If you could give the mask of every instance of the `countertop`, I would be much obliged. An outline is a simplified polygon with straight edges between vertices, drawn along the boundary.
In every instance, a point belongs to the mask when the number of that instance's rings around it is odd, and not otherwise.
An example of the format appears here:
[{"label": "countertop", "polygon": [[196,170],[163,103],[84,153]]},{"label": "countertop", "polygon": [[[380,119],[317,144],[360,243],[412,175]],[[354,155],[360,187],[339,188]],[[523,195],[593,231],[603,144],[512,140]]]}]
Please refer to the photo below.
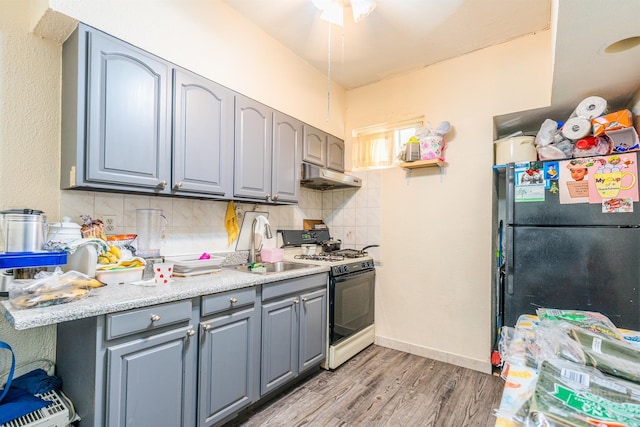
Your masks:
[{"label": "countertop", "polygon": [[188,277],[175,277],[170,284],[157,286],[144,286],[128,284],[111,285],[91,290],[88,297],[77,301],[58,305],[20,309],[13,306],[8,299],[0,301],[0,310],[11,326],[18,330],[22,330],[137,308],[186,299],[252,286],[330,271],[328,266],[309,266],[308,268],[292,270],[280,273],[258,274],[223,268],[219,271],[204,275]]}]

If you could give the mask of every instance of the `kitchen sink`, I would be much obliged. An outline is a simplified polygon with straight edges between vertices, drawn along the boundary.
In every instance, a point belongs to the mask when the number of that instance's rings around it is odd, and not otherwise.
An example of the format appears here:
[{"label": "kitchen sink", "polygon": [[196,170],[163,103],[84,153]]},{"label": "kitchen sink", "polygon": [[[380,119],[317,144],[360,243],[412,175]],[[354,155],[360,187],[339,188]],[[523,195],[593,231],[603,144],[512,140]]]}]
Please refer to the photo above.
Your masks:
[{"label": "kitchen sink", "polygon": [[251,267],[252,264],[247,263],[233,266],[225,267],[239,271],[260,274],[278,273],[301,269],[312,267],[315,267],[312,265],[294,262],[281,261],[279,262],[271,262],[257,263],[253,270]]}]

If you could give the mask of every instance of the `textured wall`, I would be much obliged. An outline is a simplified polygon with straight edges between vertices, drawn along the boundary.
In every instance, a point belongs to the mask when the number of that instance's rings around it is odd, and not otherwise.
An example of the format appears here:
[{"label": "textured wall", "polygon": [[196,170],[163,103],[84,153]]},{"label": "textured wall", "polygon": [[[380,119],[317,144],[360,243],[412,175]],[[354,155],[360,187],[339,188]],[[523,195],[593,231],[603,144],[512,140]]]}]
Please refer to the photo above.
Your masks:
[{"label": "textured wall", "polygon": [[[60,124],[59,120],[61,49],[59,44],[30,33],[29,3],[21,0],[3,0],[0,18],[0,208],[29,207],[42,210],[54,218],[59,216],[59,142]],[[0,321],[0,339],[7,342],[14,347],[18,364],[41,358],[53,359],[55,355],[55,327],[46,327],[17,333],[4,321]],[[0,360],[0,373],[6,369],[6,357]]]}]

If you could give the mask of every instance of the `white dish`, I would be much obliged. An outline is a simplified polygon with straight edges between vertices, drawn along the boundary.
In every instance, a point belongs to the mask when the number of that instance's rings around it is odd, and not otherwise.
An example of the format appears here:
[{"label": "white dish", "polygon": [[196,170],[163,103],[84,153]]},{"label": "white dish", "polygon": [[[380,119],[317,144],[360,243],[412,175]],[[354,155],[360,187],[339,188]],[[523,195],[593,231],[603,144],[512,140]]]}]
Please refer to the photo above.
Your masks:
[{"label": "white dish", "polygon": [[132,282],[141,280],[144,268],[145,267],[136,267],[132,268],[127,268],[111,270],[96,270],[96,279],[109,285]]},{"label": "white dish", "polygon": [[176,272],[174,266],[174,271],[173,276],[176,277],[188,277],[207,274],[214,273],[221,271],[221,269],[219,268],[205,269],[187,272]]},{"label": "white dish", "polygon": [[165,262],[172,262],[174,265],[174,274],[179,273],[183,274],[190,273],[202,273],[203,270],[210,270],[221,265],[225,258],[224,257],[211,255],[209,259],[198,259],[202,254],[187,254],[189,255],[184,255],[165,257]]}]

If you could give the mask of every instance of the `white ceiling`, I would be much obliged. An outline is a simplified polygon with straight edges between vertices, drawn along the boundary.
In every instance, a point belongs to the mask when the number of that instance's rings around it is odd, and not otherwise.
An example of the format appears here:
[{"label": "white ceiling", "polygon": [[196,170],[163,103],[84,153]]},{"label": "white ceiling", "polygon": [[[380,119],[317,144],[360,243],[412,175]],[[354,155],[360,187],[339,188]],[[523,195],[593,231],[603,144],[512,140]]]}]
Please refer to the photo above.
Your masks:
[{"label": "white ceiling", "polygon": [[[376,0],[377,6],[371,14],[358,23],[354,23],[348,1],[345,8],[344,29],[333,24],[331,34],[331,79],[347,89],[371,83],[525,35],[550,28],[550,0]],[[325,74],[328,70],[329,23],[320,20],[320,12],[310,0],[224,0],[228,4],[306,61]]]},{"label": "white ceiling", "polygon": [[[368,84],[522,36],[551,28],[554,32],[554,62],[551,106],[535,112],[515,113],[495,118],[499,136],[540,123],[545,119],[559,113],[561,118],[583,99],[592,95],[603,96],[614,107],[626,108],[632,96],[640,87],[640,46],[613,55],[603,52],[609,44],[628,37],[640,36],[640,0],[618,0],[614,2],[602,0],[376,0],[377,6],[373,13],[357,24],[352,21],[350,6],[345,7],[345,29],[333,25],[331,35],[331,79],[347,89]],[[312,0],[223,0],[228,4],[323,73],[328,71],[329,24],[320,19],[320,13],[313,5]]]}]

